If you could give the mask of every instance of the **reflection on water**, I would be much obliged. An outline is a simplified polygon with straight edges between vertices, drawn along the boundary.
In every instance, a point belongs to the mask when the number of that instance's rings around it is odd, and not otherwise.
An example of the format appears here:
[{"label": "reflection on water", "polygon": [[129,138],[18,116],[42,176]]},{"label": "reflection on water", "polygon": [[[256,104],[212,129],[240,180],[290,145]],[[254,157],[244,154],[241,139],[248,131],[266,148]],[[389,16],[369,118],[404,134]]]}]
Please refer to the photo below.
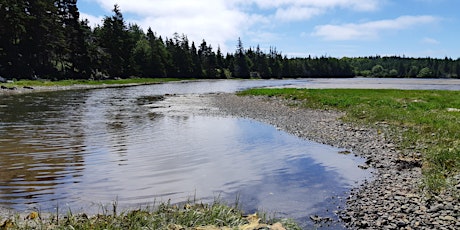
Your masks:
[{"label": "reflection on water", "polygon": [[26,204],[47,202],[62,198],[61,194],[56,194],[54,189],[62,185],[76,181],[84,167],[84,161],[82,153],[83,147],[83,130],[79,123],[80,104],[83,99],[69,98],[63,93],[59,98],[46,94],[26,95],[18,97],[8,97],[2,100],[3,105],[0,111],[1,122],[0,131],[0,173],[1,177],[0,186],[1,203],[12,204],[19,204],[22,208]]},{"label": "reflection on water", "polygon": [[[332,204],[325,201],[331,197],[341,195],[354,184],[365,179],[370,174],[356,167],[363,161],[351,156],[337,155],[338,149],[302,140],[277,130],[271,126],[245,119],[176,113],[166,110],[158,112],[164,94],[191,93],[193,86],[198,93],[209,92],[211,83],[217,91],[232,91],[240,89],[244,84],[239,81],[222,81],[220,85],[216,82],[170,84],[114,89],[57,92],[9,96],[0,100],[0,205],[20,210],[36,206],[45,211],[64,204],[74,208],[87,208],[94,204],[107,204],[115,200],[124,208],[171,199],[173,203],[183,201],[195,195],[207,202],[219,196],[232,203],[238,193],[246,210],[260,209],[305,220],[311,214],[334,208]],[[175,99],[190,100],[188,96],[179,96]],[[263,84],[275,85],[274,80]],[[255,82],[246,85],[263,83]]]}]

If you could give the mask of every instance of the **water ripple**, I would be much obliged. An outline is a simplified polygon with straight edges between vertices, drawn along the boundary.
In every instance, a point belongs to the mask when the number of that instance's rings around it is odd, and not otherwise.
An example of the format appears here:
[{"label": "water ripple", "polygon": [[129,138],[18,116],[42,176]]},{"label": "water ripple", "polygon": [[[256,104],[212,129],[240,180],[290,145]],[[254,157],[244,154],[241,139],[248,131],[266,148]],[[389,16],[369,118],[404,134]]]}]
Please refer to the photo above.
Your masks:
[{"label": "water ripple", "polygon": [[[38,206],[42,210],[51,210],[61,203],[74,208],[91,206],[96,203],[107,204],[117,200],[120,206],[130,207],[160,201],[181,202],[196,196],[210,202],[219,195],[232,202],[239,193],[248,209],[272,210],[292,216],[307,216],[311,208],[338,192],[343,192],[356,181],[362,181],[368,174],[357,167],[361,160],[350,156],[338,155],[336,148],[305,141],[277,130],[273,127],[250,120],[222,117],[193,115],[193,111],[212,112],[202,106],[199,95],[190,93],[201,93],[211,91],[233,91],[249,84],[262,84],[256,81],[240,83],[222,81],[184,84],[169,84],[128,88],[40,93],[28,95],[17,95],[0,99],[0,204],[20,210]],[[163,96],[167,94],[184,93],[176,96]],[[265,84],[275,84],[268,80]]]}]

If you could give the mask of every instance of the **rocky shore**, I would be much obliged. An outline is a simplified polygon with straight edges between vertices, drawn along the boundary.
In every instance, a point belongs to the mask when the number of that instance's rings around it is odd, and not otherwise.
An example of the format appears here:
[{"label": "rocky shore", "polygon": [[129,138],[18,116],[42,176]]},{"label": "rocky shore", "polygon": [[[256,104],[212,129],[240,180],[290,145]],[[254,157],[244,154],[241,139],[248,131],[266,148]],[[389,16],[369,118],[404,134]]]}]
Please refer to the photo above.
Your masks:
[{"label": "rocky shore", "polygon": [[446,193],[436,196],[425,196],[420,188],[422,177],[420,155],[416,149],[403,150],[399,149],[394,141],[399,137],[389,135],[387,124],[377,124],[377,128],[361,127],[339,120],[344,114],[334,111],[314,110],[304,109],[289,105],[297,102],[282,99],[250,96],[241,97],[231,94],[212,95],[211,105],[218,107],[220,111],[228,115],[250,118],[271,124],[290,133],[316,142],[347,149],[354,154],[366,158],[367,167],[375,168],[375,176],[374,180],[352,190],[347,200],[347,207],[343,210],[339,210],[338,214],[346,227],[353,229],[460,229],[460,202],[452,194]]}]

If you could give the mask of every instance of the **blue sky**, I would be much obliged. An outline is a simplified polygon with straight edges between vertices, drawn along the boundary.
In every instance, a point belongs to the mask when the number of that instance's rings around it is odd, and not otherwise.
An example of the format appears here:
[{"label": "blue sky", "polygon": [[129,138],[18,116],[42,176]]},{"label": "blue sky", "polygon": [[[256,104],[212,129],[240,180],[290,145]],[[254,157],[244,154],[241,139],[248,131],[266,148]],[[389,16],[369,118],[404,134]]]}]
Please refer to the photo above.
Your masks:
[{"label": "blue sky", "polygon": [[214,48],[220,46],[223,52],[235,52],[238,36],[242,39],[245,48],[259,46],[266,51],[272,46],[289,57],[321,56],[344,57],[397,55],[411,57],[460,58],[460,0],[454,0],[78,0],[78,5],[82,18],[87,18],[91,25],[100,24],[103,17],[112,15],[113,6],[118,3],[127,23],[136,23],[146,31],[148,27],[163,37],[172,37],[174,32],[187,35],[189,39],[199,45],[203,39]]}]

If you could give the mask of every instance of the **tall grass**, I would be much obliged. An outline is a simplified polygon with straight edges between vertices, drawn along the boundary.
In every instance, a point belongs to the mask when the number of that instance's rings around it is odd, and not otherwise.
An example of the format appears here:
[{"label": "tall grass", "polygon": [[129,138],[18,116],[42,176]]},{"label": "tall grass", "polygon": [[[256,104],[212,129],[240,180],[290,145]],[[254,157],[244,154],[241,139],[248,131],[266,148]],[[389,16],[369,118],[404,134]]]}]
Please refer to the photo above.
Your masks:
[{"label": "tall grass", "polygon": [[258,226],[264,226],[278,222],[286,229],[297,230],[301,228],[291,219],[266,219],[262,213],[262,219],[259,214],[245,215],[238,207],[225,204],[219,201],[209,204],[205,204],[193,202],[189,202],[179,205],[174,205],[167,202],[159,204],[157,207],[149,207],[117,213],[117,203],[113,204],[113,211],[106,210],[101,214],[90,216],[84,214],[74,214],[69,210],[66,215],[60,216],[58,214],[52,215],[46,218],[42,217],[40,213],[33,212],[26,217],[25,220],[18,215],[15,219],[9,219],[4,222],[0,229],[88,229],[101,230],[124,229],[163,229],[172,230],[201,229],[205,230],[226,229],[259,229]]},{"label": "tall grass", "polygon": [[448,187],[452,177],[460,173],[460,91],[424,90],[403,90],[381,89],[252,89],[239,93],[241,95],[257,95],[274,96],[301,101],[301,106],[315,109],[338,110],[347,112],[343,120],[371,126],[384,123],[389,125],[394,132],[392,136],[401,136],[402,138],[399,142],[400,149],[407,153],[414,152],[420,152],[423,163],[423,186],[429,193],[437,193]]}]

